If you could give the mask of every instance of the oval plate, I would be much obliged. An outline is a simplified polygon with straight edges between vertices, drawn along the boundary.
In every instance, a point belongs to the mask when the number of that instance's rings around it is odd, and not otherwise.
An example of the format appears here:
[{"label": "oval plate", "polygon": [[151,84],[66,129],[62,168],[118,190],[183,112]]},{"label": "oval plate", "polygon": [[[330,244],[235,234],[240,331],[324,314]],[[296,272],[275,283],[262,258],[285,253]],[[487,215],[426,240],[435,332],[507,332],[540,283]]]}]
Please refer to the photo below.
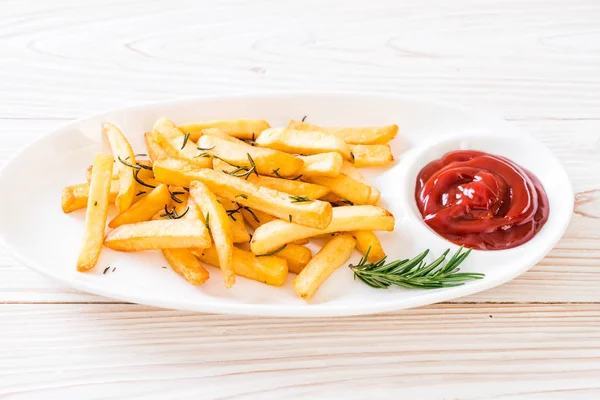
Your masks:
[{"label": "oval plate", "polygon": [[[7,163],[0,174],[0,184],[3,194],[0,200],[0,237],[19,260],[36,271],[78,289],[124,301],[176,309],[249,315],[311,317],[368,314],[414,307],[452,299],[489,289],[512,279],[534,265],[547,254],[562,236],[569,222],[573,207],[573,193],[566,173],[558,160],[542,143],[501,119],[440,103],[385,95],[341,93],[294,93],[190,99],[117,110],[74,122],[45,136],[23,149]],[[320,289],[310,302],[298,298],[291,287],[292,273],[283,287],[272,287],[241,278],[231,290],[225,289],[218,269],[210,268],[211,278],[204,286],[194,287],[186,282],[170,269],[160,252],[118,253],[105,248],[96,268],[88,273],[76,273],[75,266],[83,232],[84,210],[64,215],[60,206],[61,191],[64,186],[84,181],[86,167],[92,163],[94,153],[106,149],[99,127],[102,121],[110,121],[120,127],[130,140],[136,152],[144,153],[143,133],[150,130],[159,117],[166,116],[178,123],[207,119],[248,118],[266,119],[274,126],[285,125],[291,119],[299,119],[306,115],[314,124],[348,126],[398,124],[401,132],[391,143],[397,161],[386,168],[365,170],[365,175],[382,193],[381,205],[397,216],[395,232],[378,234],[390,260],[411,257],[429,247],[432,258],[450,247],[454,252],[458,247],[439,237],[421,222],[413,198],[415,175],[425,163],[452,149],[476,149],[505,156],[532,171],[543,183],[550,201],[550,216],[546,225],[529,243],[513,249],[500,251],[474,251],[462,266],[463,271],[484,272],[486,277],[459,287],[429,290],[396,289],[376,290],[354,280],[351,271],[345,267],[338,269]],[[356,262],[360,258],[357,252],[350,262]],[[103,274],[108,265],[112,269]]]}]

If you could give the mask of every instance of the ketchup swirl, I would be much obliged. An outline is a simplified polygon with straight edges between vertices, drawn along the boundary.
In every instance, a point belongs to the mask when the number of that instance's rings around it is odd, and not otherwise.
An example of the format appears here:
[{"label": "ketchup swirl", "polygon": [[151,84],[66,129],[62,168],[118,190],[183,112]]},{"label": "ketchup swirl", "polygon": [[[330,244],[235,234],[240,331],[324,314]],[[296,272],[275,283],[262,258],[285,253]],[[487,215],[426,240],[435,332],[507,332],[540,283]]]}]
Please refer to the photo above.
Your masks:
[{"label": "ketchup swirl", "polygon": [[453,151],[426,165],[418,174],[415,192],[416,202],[425,223],[438,234],[452,242],[467,247],[483,250],[500,250],[518,246],[530,240],[542,227],[548,219],[549,207],[547,196],[541,183],[532,173],[503,157],[477,151]]}]

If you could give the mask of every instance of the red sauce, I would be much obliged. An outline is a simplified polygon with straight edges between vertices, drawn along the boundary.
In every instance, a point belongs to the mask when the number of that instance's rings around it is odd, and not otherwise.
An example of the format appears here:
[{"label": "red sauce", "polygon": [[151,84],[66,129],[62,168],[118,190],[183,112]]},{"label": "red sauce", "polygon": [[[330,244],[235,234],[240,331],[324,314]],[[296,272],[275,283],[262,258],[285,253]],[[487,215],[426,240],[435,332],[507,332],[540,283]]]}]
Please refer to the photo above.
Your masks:
[{"label": "red sauce", "polygon": [[505,158],[478,151],[454,151],[446,154],[440,159],[427,164],[418,174],[415,192],[416,201],[424,221],[433,230],[453,243],[480,250],[500,250],[518,246],[530,240],[542,227],[548,219],[549,207],[547,196],[539,180],[530,172]]}]

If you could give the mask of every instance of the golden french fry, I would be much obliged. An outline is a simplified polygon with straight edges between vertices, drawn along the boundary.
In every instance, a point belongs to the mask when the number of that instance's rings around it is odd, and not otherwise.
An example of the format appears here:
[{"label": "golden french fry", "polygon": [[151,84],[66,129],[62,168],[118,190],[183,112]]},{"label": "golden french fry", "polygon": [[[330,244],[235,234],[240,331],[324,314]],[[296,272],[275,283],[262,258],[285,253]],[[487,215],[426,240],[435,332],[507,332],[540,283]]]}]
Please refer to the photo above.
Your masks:
[{"label": "golden french fry", "polygon": [[218,200],[224,208],[228,215],[230,219],[230,223],[232,230],[232,236],[231,236],[233,243],[246,243],[250,241],[250,236],[244,223],[243,215],[241,213],[242,208],[235,203],[225,198],[220,197]]},{"label": "golden french fry", "polygon": [[235,275],[232,263],[233,253],[232,230],[230,220],[224,208],[218,201],[214,193],[211,192],[206,185],[198,181],[192,181],[190,187],[190,195],[205,216],[205,222],[208,226],[218,254],[219,261],[223,274],[226,288],[232,287],[235,282]]},{"label": "golden french fry", "polygon": [[113,250],[130,252],[135,251],[168,249],[175,248],[205,248],[210,247],[211,243],[210,237],[206,225],[199,221],[193,221],[182,219],[176,219],[162,220],[163,219],[141,222],[133,224],[123,225],[111,231],[106,237],[104,241],[105,245]]},{"label": "golden french fry", "polygon": [[390,163],[394,161],[390,146],[386,144],[387,145],[350,145],[353,158],[354,167],[378,166]]},{"label": "golden french fry", "polygon": [[[253,210],[249,208],[244,208],[240,210],[246,223],[254,230],[255,230],[260,226],[264,224],[273,220],[277,220],[277,218],[273,216],[258,210]],[[290,242],[297,245],[304,245],[309,243],[309,239],[301,239]]]},{"label": "golden french fry", "polygon": [[304,196],[313,199],[318,199],[330,192],[330,188],[320,185],[301,181],[261,176],[255,176],[248,179],[252,182],[260,186],[297,196]]},{"label": "golden french fry", "polygon": [[[250,252],[234,247],[232,261],[235,274],[243,277],[261,282],[269,285],[280,286],[285,282],[288,274],[288,266],[287,261],[283,258],[275,256],[267,256],[257,257]],[[218,267],[220,266],[217,252],[214,246],[207,249],[192,249],[193,254],[197,256],[202,262]]]},{"label": "golden french fry", "polygon": [[391,213],[381,207],[369,205],[361,205],[359,206],[345,206],[333,208],[333,216],[331,222],[327,228],[322,230],[296,224],[291,224],[281,220],[274,220],[258,227],[254,233],[250,243],[251,251],[256,254],[264,254],[279,248],[285,244],[300,239],[304,239],[335,232],[366,230],[372,231],[376,230],[389,231],[393,231],[395,220]]},{"label": "golden french fry", "polygon": [[153,162],[159,158],[163,157],[167,157],[166,151],[155,141],[151,132],[146,132],[144,135],[146,146],[148,153],[148,155]]},{"label": "golden french fry", "polygon": [[105,122],[103,125],[103,130],[110,144],[119,178],[119,193],[114,201],[120,213],[126,211],[131,205],[135,196],[136,184],[134,177],[134,169],[126,164],[136,165],[135,156],[130,144],[122,133],[115,125]]},{"label": "golden french fry", "polygon": [[239,203],[245,206],[265,212],[283,219],[291,219],[294,223],[319,228],[326,228],[331,220],[331,204],[317,200],[311,201],[302,201],[296,197],[248,182],[230,175],[212,170],[199,168],[182,160],[172,159],[158,159],[153,166],[155,176],[159,181],[178,186],[187,186],[194,180],[200,181],[207,185],[209,189],[217,195]]},{"label": "golden french fry", "polygon": [[371,191],[367,204],[375,205],[379,201],[381,194],[379,190],[373,186],[369,184],[367,180],[363,177],[359,170],[353,166],[350,162],[344,162],[342,168],[342,173],[359,182],[370,187]]},{"label": "golden french fry", "polygon": [[316,131],[306,131],[283,128],[271,128],[263,131],[254,143],[261,147],[266,147],[290,153],[309,155],[330,152],[337,152],[344,158],[348,160],[352,159],[349,145],[341,139],[334,135]]},{"label": "golden french fry", "polygon": [[200,138],[202,136],[210,136],[222,139],[231,142],[241,144],[249,144],[245,141],[237,138],[228,134],[221,130],[217,128],[210,128],[202,130]]},{"label": "golden french fry", "polygon": [[111,220],[108,226],[111,228],[116,228],[122,225],[135,223],[149,220],[159,211],[169,204],[171,199],[169,190],[166,185],[161,184],[134,204],[127,210],[125,212],[121,213]]},{"label": "golden french fry", "polygon": [[343,159],[339,153],[333,152],[329,152],[306,156],[297,156],[304,161],[304,164],[298,173],[305,177],[321,176],[334,177],[339,175],[342,167]]},{"label": "golden french fry", "polygon": [[[300,159],[287,153],[271,149],[252,146],[246,143],[238,143],[223,139],[214,136],[204,135],[198,140],[198,147],[204,151],[204,153],[226,161],[231,164],[249,169],[254,166],[260,175],[272,175],[291,176],[303,166],[304,162]],[[229,170],[234,170],[237,168],[229,166]]]},{"label": "golden french fry", "polygon": [[185,160],[193,164],[203,168],[212,168],[212,161],[210,157],[201,157],[203,152],[197,149],[196,145],[190,138],[180,131],[174,123],[165,117],[161,117],[154,125],[152,138],[164,151],[169,157]]},{"label": "golden french fry", "polygon": [[233,120],[218,120],[198,122],[180,125],[179,128],[182,132],[190,134],[190,139],[197,141],[202,135],[204,130],[214,128],[218,129],[224,133],[237,138],[246,139],[251,139],[258,136],[263,130],[270,128],[268,121],[256,119],[235,119]]},{"label": "golden french fry", "polygon": [[[65,187],[62,192],[61,203],[62,209],[64,213],[69,213],[76,210],[86,208],[88,203],[90,184],[88,183],[82,183]],[[119,184],[118,180],[111,180],[108,198],[109,204],[113,204],[119,191]]]},{"label": "golden french fry", "polygon": [[[153,179],[154,177],[151,167],[152,167],[152,162],[148,160],[136,160],[136,164],[142,166],[137,173],[138,178],[143,179]],[[91,175],[93,167],[91,164],[86,171],[86,181],[89,183],[91,179]],[[113,177],[113,180],[118,179],[118,175],[115,177]]]},{"label": "golden french fry", "polygon": [[344,174],[341,174],[335,178],[327,177],[310,177],[305,179],[311,182],[330,188],[331,192],[343,198],[348,200],[354,204],[367,204],[370,198],[371,190],[370,186],[357,181]]},{"label": "golden french fry", "polygon": [[112,177],[112,171],[114,160],[111,155],[104,153],[97,153],[94,159],[94,170],[92,174],[88,198],[86,214],[84,235],[77,263],[77,270],[81,272],[87,271],[95,267],[101,251],[104,235],[108,210],[110,189]]},{"label": "golden french fry", "polygon": [[163,249],[162,252],[168,262],[174,271],[184,278],[185,280],[194,285],[201,285],[209,279],[209,273],[201,264],[189,249]]},{"label": "golden french fry", "polygon": [[375,234],[371,231],[354,231],[350,232],[356,239],[356,248],[365,256],[368,250],[369,254],[367,260],[371,262],[376,262],[380,260],[386,256],[386,255],[379,240]]},{"label": "golden french fry", "polygon": [[288,125],[288,128],[303,130],[309,130],[320,131],[335,135],[339,137],[347,143],[352,144],[385,144],[395,137],[398,131],[398,125],[391,125],[375,127],[323,127],[296,120],[291,120]]},{"label": "golden french fry", "polygon": [[333,272],[349,260],[356,243],[355,238],[348,234],[341,234],[334,237],[314,256],[297,276],[294,280],[293,285],[294,289],[299,296],[306,300],[310,299],[318,289],[329,277]]},{"label": "golden french fry", "polygon": [[312,257],[312,252],[305,246],[289,243],[281,250],[274,255],[287,259],[289,273],[290,272],[298,274],[306,265]]}]

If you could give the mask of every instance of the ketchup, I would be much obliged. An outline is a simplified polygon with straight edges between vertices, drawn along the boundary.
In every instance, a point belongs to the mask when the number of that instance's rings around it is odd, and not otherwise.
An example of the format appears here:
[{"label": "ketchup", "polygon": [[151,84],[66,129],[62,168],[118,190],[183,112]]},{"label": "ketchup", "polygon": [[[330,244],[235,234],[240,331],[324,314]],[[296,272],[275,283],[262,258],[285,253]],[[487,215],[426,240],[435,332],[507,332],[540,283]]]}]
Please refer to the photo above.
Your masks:
[{"label": "ketchup", "polygon": [[466,247],[483,250],[501,250],[518,246],[530,240],[542,227],[548,219],[549,207],[547,196],[541,183],[532,173],[503,157],[479,151],[464,151],[460,150],[447,153],[442,158],[429,163],[418,174],[415,192],[416,202],[425,223],[438,234],[452,242]]}]

